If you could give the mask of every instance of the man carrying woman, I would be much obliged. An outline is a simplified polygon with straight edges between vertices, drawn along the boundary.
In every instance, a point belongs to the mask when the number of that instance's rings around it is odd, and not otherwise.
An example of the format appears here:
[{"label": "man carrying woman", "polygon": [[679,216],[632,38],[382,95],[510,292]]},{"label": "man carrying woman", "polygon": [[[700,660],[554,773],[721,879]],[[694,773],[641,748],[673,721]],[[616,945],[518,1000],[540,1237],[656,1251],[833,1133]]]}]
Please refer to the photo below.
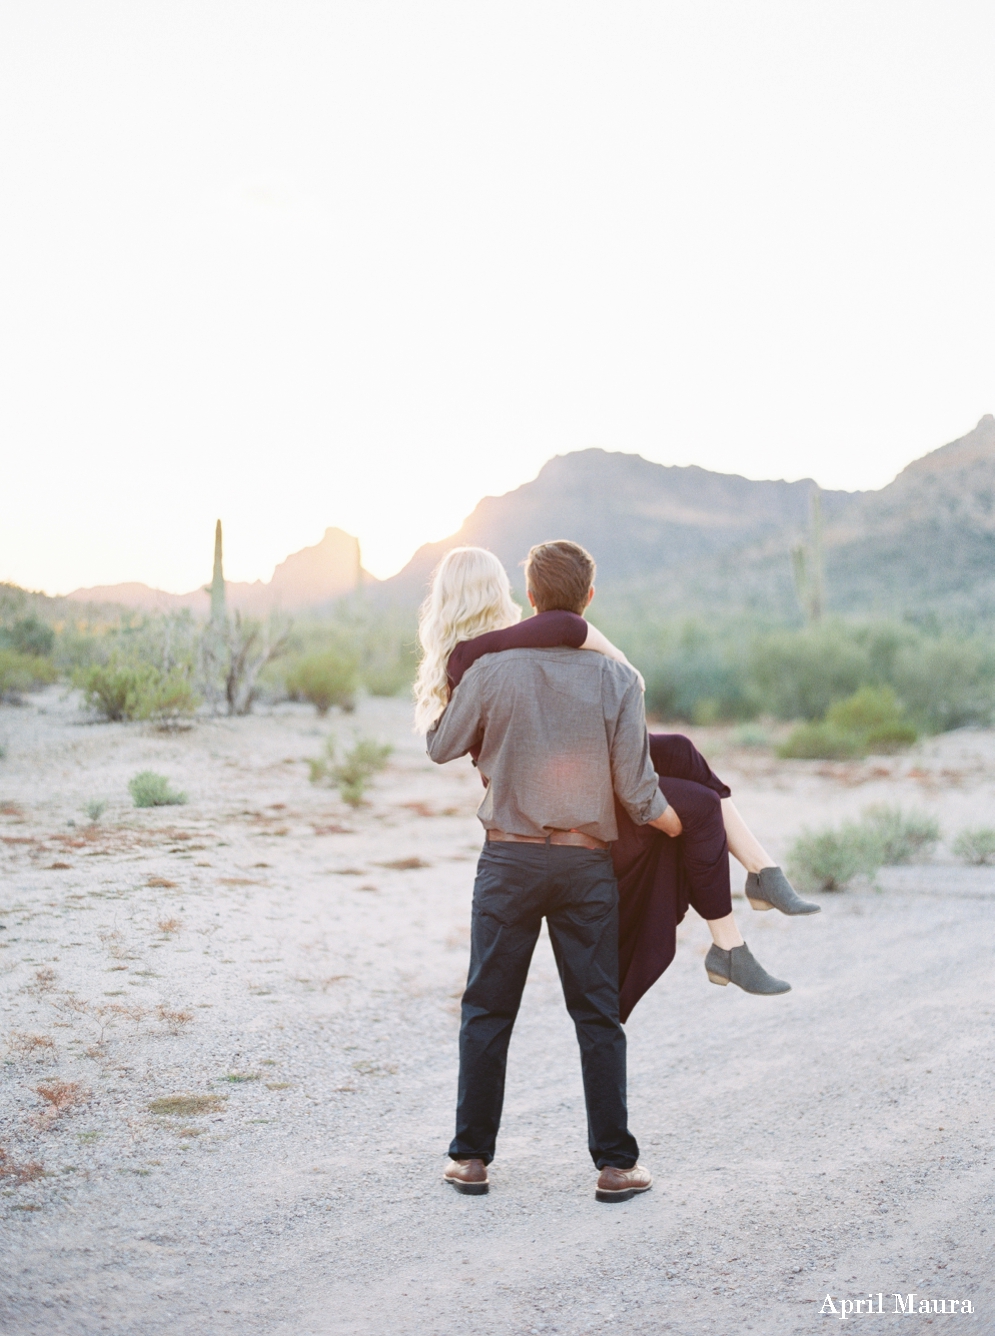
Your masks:
[{"label": "man carrying woman", "polygon": [[525,568],[529,598],[538,615],[521,624],[506,573],[496,557],[482,549],[455,549],[443,558],[422,611],[420,637],[424,653],[416,686],[416,724],[428,737],[428,754],[439,764],[470,752],[487,788],[478,813],[487,833],[474,888],[469,976],[462,1007],[457,1128],[445,1176],[460,1192],[485,1193],[500,1120],[507,1049],[542,918],[546,917],[566,999],[580,1042],[592,1157],[600,1171],[597,1199],[623,1201],[651,1186],[626,1123],[624,1018],[673,957],[676,926],[689,902],[707,919],[714,943],[705,964],[710,980],[763,994],[789,991],[755,961],[736,927],[729,891],[728,848],[749,870],[747,893],[754,907],[809,914],[819,907],[802,902],[739,817],[724,786],[685,738],[646,734],[640,678],[623,656],[580,617],[593,595],[594,561],[582,547],[560,540],[533,548]]}]

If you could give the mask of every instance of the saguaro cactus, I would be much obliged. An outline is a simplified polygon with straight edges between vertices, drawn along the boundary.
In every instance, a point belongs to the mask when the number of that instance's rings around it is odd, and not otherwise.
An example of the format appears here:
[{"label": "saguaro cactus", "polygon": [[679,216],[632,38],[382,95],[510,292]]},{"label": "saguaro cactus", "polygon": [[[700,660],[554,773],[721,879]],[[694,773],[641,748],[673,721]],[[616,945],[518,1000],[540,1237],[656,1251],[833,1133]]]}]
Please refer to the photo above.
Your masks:
[{"label": "saguaro cactus", "polygon": [[222,554],[222,524],[219,518],[216,523],[213,574],[211,585],[208,587],[211,598],[211,623],[216,628],[222,628],[227,623],[227,615]]},{"label": "saguaro cactus", "polygon": [[810,519],[808,543],[798,543],[791,551],[792,565],[796,594],[807,620],[811,623],[817,623],[822,619],[824,608],[824,572],[822,528],[821,491],[816,484],[810,494]]}]

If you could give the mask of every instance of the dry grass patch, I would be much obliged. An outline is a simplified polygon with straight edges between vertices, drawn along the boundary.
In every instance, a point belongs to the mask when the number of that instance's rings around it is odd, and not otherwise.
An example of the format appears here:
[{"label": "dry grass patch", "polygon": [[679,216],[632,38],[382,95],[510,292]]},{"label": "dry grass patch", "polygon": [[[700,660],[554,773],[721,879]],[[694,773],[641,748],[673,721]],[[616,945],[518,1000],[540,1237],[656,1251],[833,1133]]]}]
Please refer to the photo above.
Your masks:
[{"label": "dry grass patch", "polygon": [[55,1048],[55,1041],[51,1036],[18,1032],[11,1032],[7,1041],[8,1051],[25,1056],[46,1054]]},{"label": "dry grass patch", "polygon": [[157,926],[162,933],[166,935],[171,935],[181,930],[183,926],[183,922],[179,918],[171,917],[159,921]]},{"label": "dry grass patch", "polygon": [[39,1126],[48,1126],[68,1111],[85,1105],[92,1097],[92,1092],[76,1082],[70,1082],[54,1079],[35,1087],[35,1092],[49,1105],[35,1118]]},{"label": "dry grass patch", "polygon": [[152,876],[147,879],[146,885],[150,888],[174,889],[178,887],[178,883],[162,876]]},{"label": "dry grass patch", "polygon": [[183,1117],[202,1116],[213,1112],[224,1111],[226,1106],[224,1097],[211,1094],[178,1094],[159,1098],[150,1102],[148,1106],[150,1112],[159,1116],[172,1116]]},{"label": "dry grass patch", "polygon": [[170,1032],[175,1035],[181,1033],[182,1029],[194,1019],[193,1011],[170,1008],[165,1004],[160,1004],[155,1011],[158,1019],[165,1023]]},{"label": "dry grass patch", "polygon": [[4,1148],[0,1147],[0,1179],[11,1179],[18,1185],[30,1182],[44,1175],[44,1167],[39,1161],[16,1162]]},{"label": "dry grass patch", "polygon": [[289,1089],[292,1087],[292,1083],[288,1082],[266,1082],[266,1088],[271,1091],[275,1091]]},{"label": "dry grass patch", "polygon": [[377,865],[387,869],[402,871],[415,870],[431,867],[430,863],[416,856],[403,858],[389,861],[379,862]]}]

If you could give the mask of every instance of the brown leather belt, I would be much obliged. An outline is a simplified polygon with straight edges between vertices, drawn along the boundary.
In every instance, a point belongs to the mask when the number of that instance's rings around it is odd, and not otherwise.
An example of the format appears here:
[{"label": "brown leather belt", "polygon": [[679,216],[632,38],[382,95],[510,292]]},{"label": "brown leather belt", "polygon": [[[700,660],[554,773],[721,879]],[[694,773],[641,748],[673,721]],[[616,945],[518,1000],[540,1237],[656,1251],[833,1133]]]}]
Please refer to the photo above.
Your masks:
[{"label": "brown leather belt", "polygon": [[540,845],[548,843],[554,845],[580,847],[593,850],[606,850],[610,847],[609,843],[578,831],[553,831],[548,838],[514,834],[495,829],[487,830],[486,841],[507,842],[521,842]]}]

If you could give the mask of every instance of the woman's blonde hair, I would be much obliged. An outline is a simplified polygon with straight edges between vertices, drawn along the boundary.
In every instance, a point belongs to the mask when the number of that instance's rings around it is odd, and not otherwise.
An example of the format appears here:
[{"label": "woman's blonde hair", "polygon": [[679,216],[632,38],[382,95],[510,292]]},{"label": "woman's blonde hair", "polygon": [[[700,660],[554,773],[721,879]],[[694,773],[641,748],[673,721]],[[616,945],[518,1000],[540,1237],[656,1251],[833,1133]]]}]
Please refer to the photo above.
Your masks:
[{"label": "woman's blonde hair", "polygon": [[520,620],[521,610],[512,597],[509,579],[499,559],[490,551],[475,546],[451,549],[436,568],[429,593],[420,610],[419,638],[423,653],[415,684],[415,724],[417,732],[428,733],[448,704],[447,662],[456,644],[489,631],[513,625]]}]

